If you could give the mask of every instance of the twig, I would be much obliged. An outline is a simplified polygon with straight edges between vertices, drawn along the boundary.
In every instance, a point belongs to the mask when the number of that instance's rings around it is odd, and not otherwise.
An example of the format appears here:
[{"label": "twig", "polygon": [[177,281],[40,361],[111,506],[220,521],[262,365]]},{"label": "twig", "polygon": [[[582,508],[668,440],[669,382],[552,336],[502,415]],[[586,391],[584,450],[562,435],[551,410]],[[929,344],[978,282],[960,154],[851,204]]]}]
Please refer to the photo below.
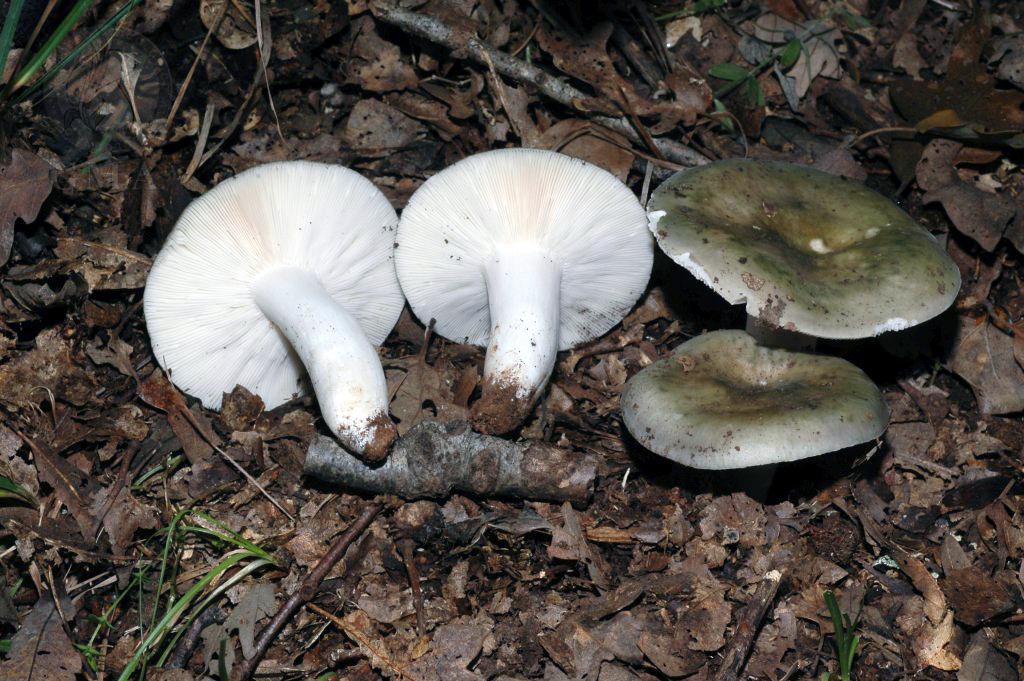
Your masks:
[{"label": "twig", "polygon": [[512,443],[499,438],[473,432],[464,420],[444,424],[426,421],[418,424],[397,441],[388,460],[378,467],[370,467],[339,446],[331,437],[320,437],[311,444],[306,456],[304,469],[306,474],[350,489],[398,495],[406,499],[447,497],[454,490],[482,497],[507,496],[522,499],[581,502],[590,497],[597,468],[595,458],[541,442]]},{"label": "twig", "polygon": [[422,637],[426,632],[426,621],[424,609],[424,600],[420,582],[420,576],[415,563],[414,544],[410,538],[402,538],[398,544],[409,579],[417,621],[417,631]]},{"label": "twig", "polygon": [[[490,62],[498,73],[514,80],[531,84],[547,97],[576,111],[592,111],[603,115],[593,116],[594,121],[627,137],[638,144],[645,143],[628,119],[618,116],[620,112],[615,104],[589,95],[533,65],[515,58],[486,44],[471,32],[452,27],[435,17],[403,9],[388,2],[376,2],[370,7],[375,17],[410,34],[447,48],[457,57],[464,56],[484,66]],[[667,159],[685,166],[703,165],[710,161],[707,157],[673,140],[660,137],[654,141],[658,149]]]},{"label": "twig", "polygon": [[754,642],[762,620],[774,600],[782,580],[782,574],[777,570],[770,570],[758,586],[752,598],[739,616],[733,636],[724,653],[722,661],[714,676],[712,681],[737,681],[745,667],[747,659]]},{"label": "twig", "polygon": [[254,655],[243,663],[236,678],[245,681],[251,677],[281,630],[301,606],[313,598],[324,580],[333,568],[344,556],[350,546],[366,529],[383,507],[383,503],[375,502],[366,508],[363,512],[335,542],[328,551],[306,576],[299,587],[260,633],[256,643]]},{"label": "twig", "polygon": [[172,669],[184,669],[199,643],[202,631],[208,626],[215,623],[221,623],[228,617],[220,607],[214,606],[201,611],[189,627],[186,633],[178,643],[165,667]]},{"label": "twig", "polygon": [[226,1],[221,7],[210,26],[183,81],[173,102],[167,118],[164,133],[164,139],[169,136],[173,126],[173,122],[179,109],[196,70],[205,52],[211,38],[220,25],[225,15],[229,5]]},{"label": "twig", "polygon": [[350,626],[342,619],[313,603],[307,603],[306,607],[330,621],[358,644],[364,647],[385,666],[395,672],[399,678],[408,681],[418,681],[410,672],[391,657],[389,652],[382,645],[370,640],[361,632]]},{"label": "twig", "polygon": [[892,133],[911,133],[918,134],[921,132],[915,128],[903,126],[889,126],[874,129],[866,132],[841,145],[844,148],[851,148],[868,139],[881,134]]}]

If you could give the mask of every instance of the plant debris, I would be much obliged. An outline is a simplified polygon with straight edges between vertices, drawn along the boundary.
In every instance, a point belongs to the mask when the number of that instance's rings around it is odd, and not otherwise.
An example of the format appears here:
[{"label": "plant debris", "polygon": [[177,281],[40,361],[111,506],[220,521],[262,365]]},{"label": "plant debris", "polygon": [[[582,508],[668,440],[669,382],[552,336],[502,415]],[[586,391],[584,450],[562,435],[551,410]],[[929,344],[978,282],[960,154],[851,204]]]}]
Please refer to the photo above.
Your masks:
[{"label": "plant debris", "polygon": [[[1014,680],[1024,672],[1024,252],[1024,21],[1018,3],[917,0],[664,0],[587,3],[546,0],[143,1],[92,2],[41,69],[54,75],[16,103],[0,96],[0,597],[0,678],[37,680],[301,678],[414,681],[617,681],[838,678],[844,669],[832,641],[859,635],[851,676],[857,679]],[[152,355],[142,297],[153,259],[189,201],[245,169],[281,159],[345,164],[371,180],[399,211],[428,177],[473,153],[518,145],[560,151],[607,169],[644,200],[678,169],[741,157],[806,164],[863,183],[894,201],[932,234],[958,265],[964,286],[952,308],[926,324],[859,342],[822,341],[822,351],[852,361],[881,388],[892,422],[875,447],[735,474],[686,469],[649,453],[623,430],[620,399],[627,380],[701,333],[743,327],[743,315],[682,270],[656,260],[650,286],[630,314],[604,337],[560,355],[547,388],[521,427],[501,440],[474,433],[464,423],[479,398],[484,349],[442,339],[407,309],[380,351],[400,441],[382,467],[365,466],[331,441],[314,398],[296,398],[271,410],[242,387],[229,391],[217,413],[177,390]],[[3,72],[13,74],[48,3],[24,2]],[[56,3],[34,42],[43,45],[74,3]]]}]

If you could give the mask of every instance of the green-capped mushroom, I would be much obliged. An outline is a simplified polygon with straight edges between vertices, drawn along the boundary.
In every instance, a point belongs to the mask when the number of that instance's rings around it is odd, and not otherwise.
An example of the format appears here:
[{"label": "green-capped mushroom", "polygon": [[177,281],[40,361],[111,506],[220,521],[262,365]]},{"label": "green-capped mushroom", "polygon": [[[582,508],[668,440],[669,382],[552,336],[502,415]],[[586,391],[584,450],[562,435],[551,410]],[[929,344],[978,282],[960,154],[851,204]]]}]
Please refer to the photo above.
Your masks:
[{"label": "green-capped mushroom", "polygon": [[932,235],[892,202],[861,184],[806,167],[775,161],[728,160],[678,172],[653,192],[648,208],[651,227],[663,252],[733,304],[746,303],[746,312],[769,326],[822,338],[843,339],[868,337],[917,325],[941,313],[953,302],[960,288],[960,272]]},{"label": "green-capped mushroom", "polygon": [[888,409],[877,386],[859,369],[843,359],[760,346],[749,334],[735,329],[707,333],[680,345],[671,355],[644,369],[628,381],[621,402],[625,426],[642,445],[660,455],[690,467],[714,470],[734,469],[799,460],[863,443],[882,435],[888,420]]}]

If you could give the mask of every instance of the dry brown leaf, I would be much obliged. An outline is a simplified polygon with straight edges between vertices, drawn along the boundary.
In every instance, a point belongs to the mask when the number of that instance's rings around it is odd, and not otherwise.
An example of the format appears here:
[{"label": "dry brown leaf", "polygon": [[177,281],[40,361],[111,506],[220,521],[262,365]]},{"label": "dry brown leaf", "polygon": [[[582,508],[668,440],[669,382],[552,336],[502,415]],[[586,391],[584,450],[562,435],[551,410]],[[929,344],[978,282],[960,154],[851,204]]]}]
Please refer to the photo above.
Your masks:
[{"label": "dry brown leaf", "polygon": [[35,221],[40,208],[52,189],[49,165],[33,153],[19,148],[15,148],[8,163],[0,165],[0,185],[3,189],[0,193],[0,267],[9,259],[13,242],[15,221],[19,219],[25,222]]},{"label": "dry brown leaf", "polygon": [[953,164],[964,146],[952,140],[935,139],[927,145],[916,168],[916,175],[919,186],[927,192],[923,198],[924,203],[940,202],[958,231],[974,240],[987,251],[991,251],[997,246],[1007,226],[1016,213],[1016,208],[1010,198],[983,190],[960,179]]},{"label": "dry brown leaf", "polygon": [[81,657],[65,631],[60,612],[70,615],[75,611],[70,601],[63,603],[59,612],[50,596],[46,594],[40,598],[11,639],[11,647],[6,660],[0,664],[0,679],[42,681],[74,681],[82,670]]},{"label": "dry brown leaf", "polygon": [[0,367],[0,401],[13,407],[26,407],[44,402],[51,393],[55,399],[80,406],[90,402],[96,388],[96,382],[91,372],[86,372],[75,359],[71,342],[63,336],[59,328],[50,328],[36,336],[34,348]]},{"label": "dry brown leaf", "polygon": [[346,123],[343,137],[352,148],[366,154],[379,153],[384,155],[411,145],[424,133],[425,129],[423,125],[390,106],[375,99],[363,99],[355,104]]},{"label": "dry brown leaf", "polygon": [[376,31],[376,24],[370,16],[364,16],[353,21],[350,35],[354,36],[351,46],[351,58],[349,62],[348,82],[359,85],[363,89],[369,92],[384,92],[410,89],[416,87],[419,80],[412,66],[404,61],[400,50],[397,46],[381,38]]},{"label": "dry brown leaf", "polygon": [[[204,26],[209,30],[213,27],[216,20],[223,13],[225,14],[213,33],[221,43],[230,50],[237,50],[244,49],[256,44],[258,38],[253,14],[248,9],[252,5],[247,3],[235,3],[230,0],[201,0],[199,10],[200,17]],[[224,4],[228,5],[225,12]]]},{"label": "dry brown leaf", "polygon": [[962,316],[949,362],[950,368],[972,386],[982,414],[1004,414],[1024,410],[1024,370],[1014,359],[1014,339],[985,320]]}]

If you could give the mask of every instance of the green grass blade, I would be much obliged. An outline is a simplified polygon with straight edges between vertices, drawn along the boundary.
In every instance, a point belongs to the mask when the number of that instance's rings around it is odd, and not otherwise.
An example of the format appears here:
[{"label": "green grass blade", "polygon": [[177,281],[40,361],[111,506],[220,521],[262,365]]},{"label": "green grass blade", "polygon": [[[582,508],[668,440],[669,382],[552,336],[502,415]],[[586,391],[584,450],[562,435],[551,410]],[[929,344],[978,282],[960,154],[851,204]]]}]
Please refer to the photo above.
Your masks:
[{"label": "green grass blade", "polygon": [[0,77],[3,74],[13,41],[14,33],[19,22],[20,17],[24,4],[24,0],[11,0],[0,35]]},{"label": "green grass blade", "polygon": [[165,612],[163,616],[144,638],[119,677],[119,681],[129,681],[142,661],[151,651],[155,649],[176,621],[180,618],[184,611],[206,588],[211,582],[233,566],[249,557],[246,553],[239,553],[224,560],[208,572]]},{"label": "green grass blade", "polygon": [[13,92],[22,87],[35,74],[57,47],[74,27],[84,13],[92,5],[92,0],[77,0],[65,17],[39,50],[34,54],[8,86],[8,92]]},{"label": "green grass blade", "polygon": [[36,507],[38,503],[32,494],[10,479],[4,476],[0,476],[0,500],[5,499],[9,499],[27,504]]},{"label": "green grass blade", "polygon": [[[15,104],[23,101],[55,76],[66,66],[75,59],[99,37],[113,26],[122,20],[127,14],[139,4],[142,0],[128,0],[125,5],[109,18],[74,48],[51,69],[42,75],[14,99]],[[31,77],[31,73],[25,80],[16,85],[14,90],[20,87]],[[21,70],[25,73],[31,63]],[[92,0],[79,0],[88,4]],[[42,62],[34,67],[38,69]]]},{"label": "green grass blade", "polygon": [[833,621],[837,646],[840,646],[846,639],[846,631],[844,625],[843,617],[835,597],[831,591],[824,592],[824,599]]},{"label": "green grass blade", "polygon": [[253,572],[265,566],[274,565],[262,559],[258,559],[242,568],[224,583],[219,586],[200,603],[192,609],[187,619],[183,621],[182,625],[164,647],[164,651],[158,659],[156,664],[157,668],[163,667],[176,646],[179,639],[188,629],[196,617],[227,590]]}]

